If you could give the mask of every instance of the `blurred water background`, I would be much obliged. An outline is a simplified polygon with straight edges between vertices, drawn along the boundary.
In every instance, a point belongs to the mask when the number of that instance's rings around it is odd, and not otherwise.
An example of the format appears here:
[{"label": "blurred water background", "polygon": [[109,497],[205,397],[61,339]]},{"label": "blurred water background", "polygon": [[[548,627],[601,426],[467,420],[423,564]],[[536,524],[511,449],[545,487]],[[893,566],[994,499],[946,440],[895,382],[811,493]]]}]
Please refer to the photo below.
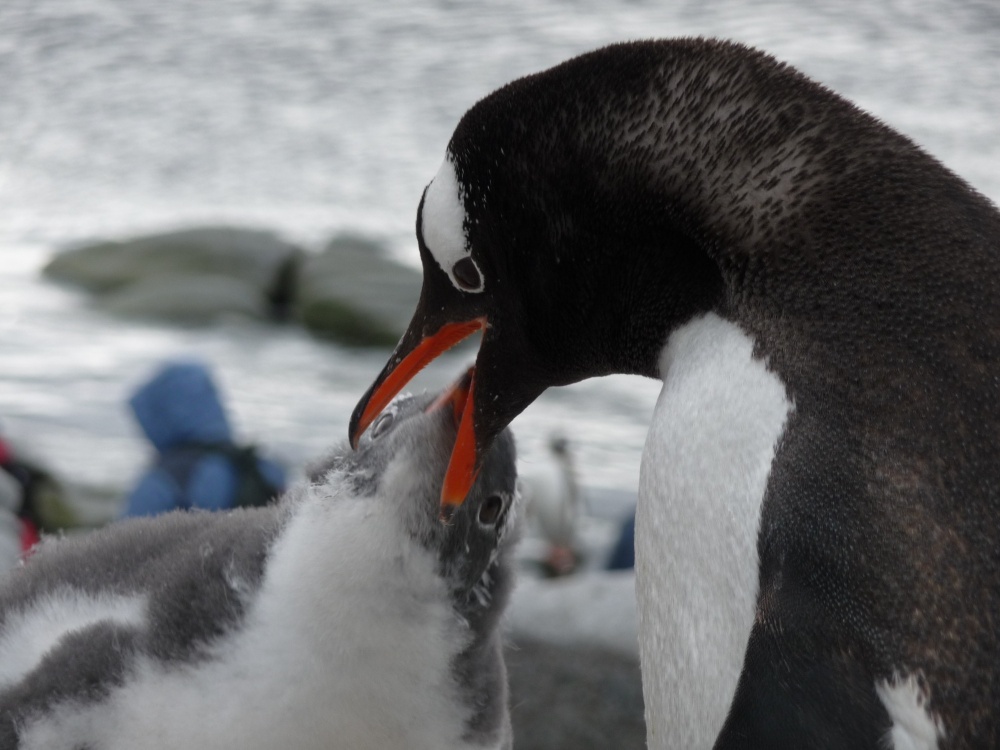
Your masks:
[{"label": "blurred water background", "polygon": [[[343,229],[375,237],[406,263],[418,265],[412,222],[421,191],[440,163],[450,133],[467,107],[499,85],[606,43],[626,39],[695,35],[731,38],[769,50],[906,133],[995,201],[1000,200],[1000,5],[994,0],[841,0],[834,2],[715,0],[504,0],[483,4],[451,1],[195,0],[4,0],[0,5],[0,423],[72,483],[113,489],[125,487],[141,468],[147,453],[123,401],[132,387],[164,357],[194,353],[213,364],[242,437],[258,441],[295,467],[345,437],[350,410],[385,361],[386,352],[349,349],[317,341],[298,329],[234,322],[203,329],[185,329],[112,318],[93,307],[85,295],[41,279],[39,269],[56,250],[79,241],[205,224],[268,228],[311,249]],[[612,377],[550,391],[514,423],[525,462],[535,460],[548,433],[559,429],[574,443],[584,484],[630,490],[637,486],[640,451],[659,384],[638,378]],[[414,386],[439,387],[457,373],[469,355],[445,357]]]}]

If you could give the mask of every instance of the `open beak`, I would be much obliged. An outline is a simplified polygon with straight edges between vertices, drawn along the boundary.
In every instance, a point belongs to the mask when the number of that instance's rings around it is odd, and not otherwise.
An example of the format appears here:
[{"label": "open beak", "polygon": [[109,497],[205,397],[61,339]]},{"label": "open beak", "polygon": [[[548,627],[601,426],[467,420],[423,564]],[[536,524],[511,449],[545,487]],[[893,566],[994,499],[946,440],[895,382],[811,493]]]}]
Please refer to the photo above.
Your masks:
[{"label": "open beak", "polygon": [[[408,331],[385,367],[356,407],[350,421],[349,434],[351,445],[356,448],[360,436],[395,396],[421,369],[438,356],[487,324],[484,317],[463,322],[445,324],[434,333],[419,339],[410,336]],[[462,378],[432,404],[429,410],[450,404],[458,422],[458,433],[442,489],[442,513],[446,514],[463,502],[478,473],[474,427],[473,422],[475,381],[473,367]]]}]

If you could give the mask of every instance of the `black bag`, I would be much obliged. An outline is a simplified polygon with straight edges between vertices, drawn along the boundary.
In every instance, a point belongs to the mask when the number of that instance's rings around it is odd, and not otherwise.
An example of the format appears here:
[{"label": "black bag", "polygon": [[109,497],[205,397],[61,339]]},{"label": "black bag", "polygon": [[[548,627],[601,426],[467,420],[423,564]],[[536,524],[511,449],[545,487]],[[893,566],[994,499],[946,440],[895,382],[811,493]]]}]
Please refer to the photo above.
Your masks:
[{"label": "black bag", "polygon": [[185,493],[192,472],[197,464],[208,455],[214,454],[224,456],[236,470],[237,478],[236,490],[231,507],[257,507],[264,506],[276,499],[281,490],[270,483],[260,470],[259,457],[254,445],[239,446],[229,443],[186,443],[173,447],[162,454],[157,465],[168,473]]}]

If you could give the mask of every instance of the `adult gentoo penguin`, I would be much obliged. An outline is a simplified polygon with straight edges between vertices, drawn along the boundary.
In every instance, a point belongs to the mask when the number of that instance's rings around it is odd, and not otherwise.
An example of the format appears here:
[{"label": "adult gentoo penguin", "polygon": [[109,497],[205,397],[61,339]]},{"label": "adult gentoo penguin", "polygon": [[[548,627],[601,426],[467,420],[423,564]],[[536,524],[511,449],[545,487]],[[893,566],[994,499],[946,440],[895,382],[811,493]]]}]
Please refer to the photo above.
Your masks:
[{"label": "adult gentoo penguin", "polygon": [[990,202],[904,137],[798,72],[758,51],[720,41],[674,40],[613,45],[509,84],[482,100],[462,118],[417,212],[417,234],[424,271],[423,291],[411,325],[352,417],[354,439],[414,371],[462,336],[483,329],[473,384],[444,486],[444,504],[460,504],[496,434],[546,388],[608,373],[634,373],[664,380],[643,456],[637,526],[640,641],[651,748],[976,748],[1000,745],[1000,216]]},{"label": "adult gentoo penguin", "polygon": [[426,414],[431,396],[398,399],[363,438],[357,453],[345,446],[274,507],[219,513],[186,513],[122,522],[90,536],[44,544],[25,566],[0,582],[0,747],[5,749],[206,748],[482,749],[510,747],[511,737],[498,622],[512,585],[515,474],[513,439],[505,432],[493,446],[466,504],[444,525],[439,518],[441,483],[456,434],[455,412],[468,388],[459,387]]}]

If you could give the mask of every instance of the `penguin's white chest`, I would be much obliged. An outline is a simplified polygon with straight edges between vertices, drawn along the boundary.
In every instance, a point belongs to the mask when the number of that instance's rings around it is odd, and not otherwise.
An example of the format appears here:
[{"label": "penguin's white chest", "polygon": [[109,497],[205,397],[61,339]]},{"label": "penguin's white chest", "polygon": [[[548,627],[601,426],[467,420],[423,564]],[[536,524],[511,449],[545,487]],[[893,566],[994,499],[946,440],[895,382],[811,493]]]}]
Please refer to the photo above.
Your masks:
[{"label": "penguin's white chest", "polygon": [[660,371],[664,383],[646,441],[640,479],[636,540],[640,637],[649,748],[710,748],[725,720],[736,687],[754,617],[758,586],[757,539],[763,498],[777,442],[793,407],[780,380],[753,356],[753,342],[739,327],[711,313],[675,330],[661,354]]}]

